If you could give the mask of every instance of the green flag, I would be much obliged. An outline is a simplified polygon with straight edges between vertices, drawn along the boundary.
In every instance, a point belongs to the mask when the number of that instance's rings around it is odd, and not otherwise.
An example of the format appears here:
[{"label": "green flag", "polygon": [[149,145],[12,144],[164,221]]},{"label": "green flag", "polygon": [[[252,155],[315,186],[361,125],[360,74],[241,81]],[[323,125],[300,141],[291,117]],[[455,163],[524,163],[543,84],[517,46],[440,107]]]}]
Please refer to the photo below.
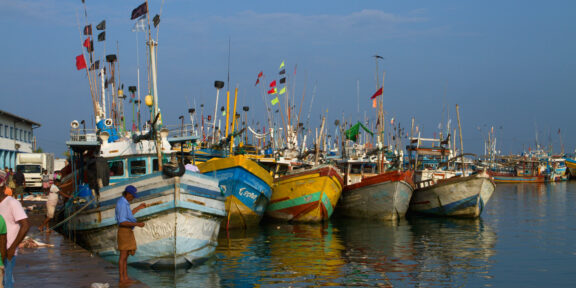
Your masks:
[{"label": "green flag", "polygon": [[373,136],[373,132],[372,132],[363,125],[362,123],[358,122],[357,123],[349,129],[345,131],[345,133],[346,139],[351,140],[356,142],[357,140],[357,136],[359,133],[360,126],[364,131],[365,131],[371,135]]}]

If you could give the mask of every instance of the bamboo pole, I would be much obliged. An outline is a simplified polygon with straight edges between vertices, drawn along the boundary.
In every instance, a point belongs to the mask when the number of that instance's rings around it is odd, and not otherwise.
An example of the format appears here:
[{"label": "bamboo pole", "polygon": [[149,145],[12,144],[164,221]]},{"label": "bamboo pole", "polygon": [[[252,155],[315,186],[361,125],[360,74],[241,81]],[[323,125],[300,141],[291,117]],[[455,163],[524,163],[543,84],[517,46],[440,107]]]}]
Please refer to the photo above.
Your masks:
[{"label": "bamboo pole", "polygon": [[235,125],[236,123],[236,109],[237,103],[238,87],[235,88],[234,103],[233,109],[232,124],[232,135],[230,143],[230,154],[233,155],[234,141],[234,135],[236,127]]},{"label": "bamboo pole", "polygon": [[459,112],[459,108],[458,104],[456,104],[456,108],[458,123],[459,131],[460,149],[461,160],[462,174],[463,178],[465,175],[464,162],[464,158],[463,153],[464,155],[463,148],[463,144],[462,133],[460,117]]}]

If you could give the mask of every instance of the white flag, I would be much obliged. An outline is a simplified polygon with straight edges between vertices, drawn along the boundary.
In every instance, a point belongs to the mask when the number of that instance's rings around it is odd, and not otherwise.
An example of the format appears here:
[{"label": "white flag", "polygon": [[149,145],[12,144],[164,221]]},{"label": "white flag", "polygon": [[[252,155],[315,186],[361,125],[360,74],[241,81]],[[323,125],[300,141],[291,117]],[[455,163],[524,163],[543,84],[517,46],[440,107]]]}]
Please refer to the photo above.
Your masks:
[{"label": "white flag", "polygon": [[132,32],[143,32],[147,29],[145,29],[145,24],[146,16],[139,18],[136,22],[132,30]]}]

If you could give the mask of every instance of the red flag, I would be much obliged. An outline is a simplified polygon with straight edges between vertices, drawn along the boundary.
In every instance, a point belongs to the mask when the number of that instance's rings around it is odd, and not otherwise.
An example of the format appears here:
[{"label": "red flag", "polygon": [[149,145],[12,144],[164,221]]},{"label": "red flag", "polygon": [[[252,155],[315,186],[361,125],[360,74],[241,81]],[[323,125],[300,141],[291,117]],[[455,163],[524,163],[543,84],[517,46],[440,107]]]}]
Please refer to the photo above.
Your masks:
[{"label": "red flag", "polygon": [[383,93],[383,87],[381,87],[378,91],[377,90],[375,94],[374,92],[374,95],[369,99],[373,99],[377,97],[382,95]]},{"label": "red flag", "polygon": [[276,85],[276,80],[275,80],[271,82],[269,86],[271,87],[275,87]]},{"label": "red flag", "polygon": [[259,78],[257,78],[257,80],[255,84],[256,87],[259,83]]},{"label": "red flag", "polygon": [[262,71],[258,74],[258,78],[262,77],[263,76],[263,72]]},{"label": "red flag", "polygon": [[269,90],[268,93],[269,94],[276,94],[277,93],[277,89],[275,88],[273,88]]},{"label": "red flag", "polygon": [[80,55],[76,57],[76,64],[77,70],[85,69],[87,68],[85,60],[83,55]]},{"label": "red flag", "polygon": [[89,37],[84,41],[83,46],[87,48],[88,48],[89,52],[91,49],[91,44],[90,37]]}]

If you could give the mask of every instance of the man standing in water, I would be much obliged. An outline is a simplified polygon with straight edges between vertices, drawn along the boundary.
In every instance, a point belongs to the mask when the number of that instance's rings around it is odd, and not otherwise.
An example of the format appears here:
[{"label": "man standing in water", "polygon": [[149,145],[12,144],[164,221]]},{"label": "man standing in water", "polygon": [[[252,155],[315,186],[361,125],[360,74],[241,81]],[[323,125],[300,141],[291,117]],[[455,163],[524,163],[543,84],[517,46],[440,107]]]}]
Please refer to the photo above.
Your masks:
[{"label": "man standing in water", "polygon": [[3,284],[5,288],[10,288],[14,287],[13,271],[15,264],[15,260],[17,253],[17,248],[26,235],[29,229],[29,224],[27,215],[19,201],[5,194],[6,188],[6,181],[5,174],[0,172],[0,214],[5,220],[7,231],[7,250],[4,265],[5,271]]},{"label": "man standing in water", "polygon": [[127,283],[134,282],[128,278],[127,269],[127,260],[129,255],[134,255],[136,251],[137,246],[133,230],[136,227],[144,227],[145,224],[136,220],[133,215],[143,208],[147,208],[144,202],[132,210],[130,208],[130,201],[137,197],[137,189],[131,185],[127,185],[123,193],[121,198],[117,201],[115,213],[118,225],[117,242],[120,253],[119,264],[119,269],[120,283]]}]

